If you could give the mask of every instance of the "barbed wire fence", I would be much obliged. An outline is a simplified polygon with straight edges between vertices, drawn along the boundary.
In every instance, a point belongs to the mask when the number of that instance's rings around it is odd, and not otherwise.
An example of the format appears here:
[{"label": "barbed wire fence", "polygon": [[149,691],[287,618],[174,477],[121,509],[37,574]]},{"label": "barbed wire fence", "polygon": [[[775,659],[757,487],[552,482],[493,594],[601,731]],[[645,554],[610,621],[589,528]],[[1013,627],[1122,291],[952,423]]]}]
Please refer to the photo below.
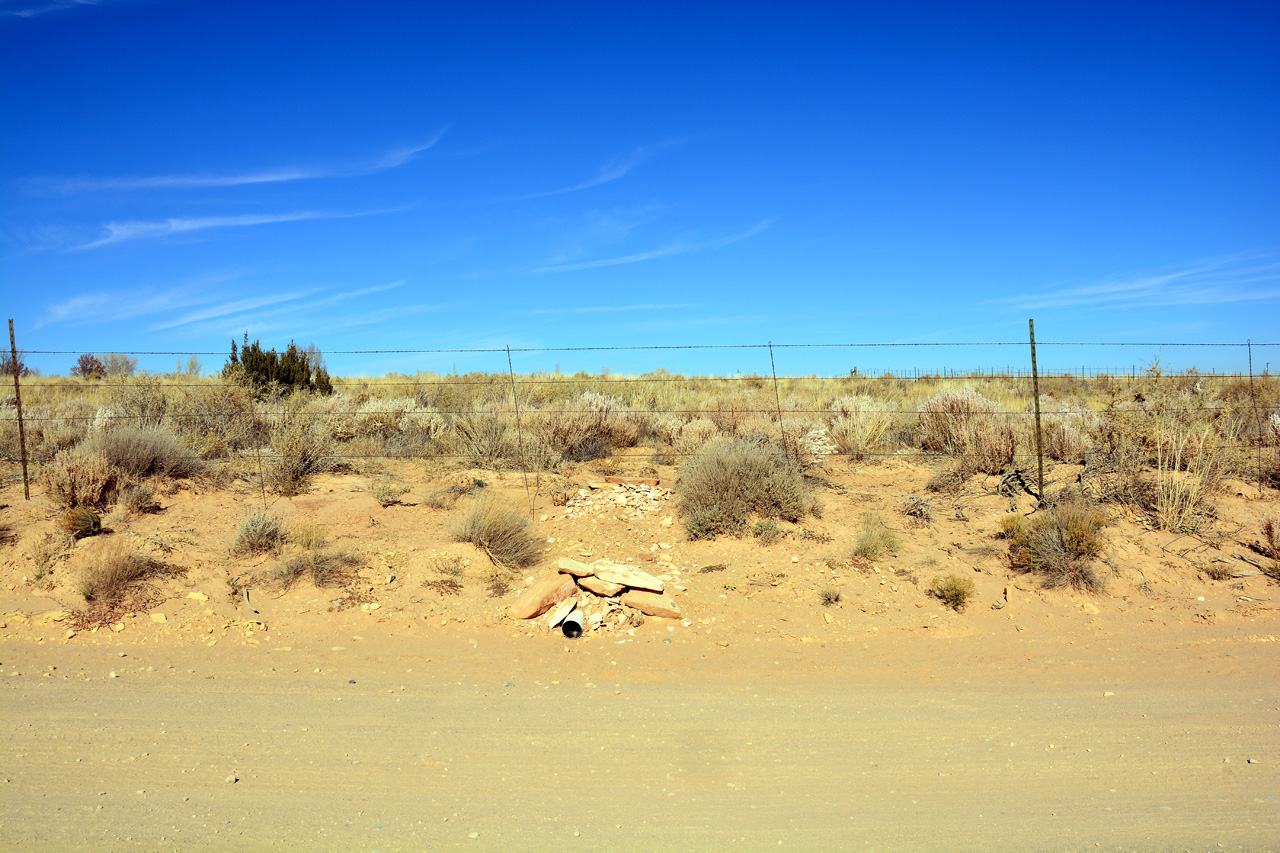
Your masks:
[{"label": "barbed wire fence", "polygon": [[[511,416],[514,420],[521,469],[530,470],[525,457],[526,430],[521,421],[520,393],[545,385],[588,385],[594,388],[623,387],[639,384],[699,387],[719,383],[729,388],[745,385],[755,390],[772,388],[773,407],[732,408],[734,416],[758,415],[777,419],[787,454],[797,451],[796,442],[787,435],[786,417],[830,415],[829,409],[783,406],[783,383],[814,382],[849,391],[877,381],[932,382],[947,380],[1029,383],[1025,392],[1032,410],[998,408],[976,414],[982,417],[1034,417],[1035,453],[1011,453],[1012,464],[1038,462],[1036,498],[1044,500],[1042,415],[1080,415],[1081,409],[1041,409],[1040,380],[1140,379],[1185,381],[1192,377],[1213,380],[1247,380],[1256,435],[1248,444],[1222,445],[1223,449],[1256,450],[1259,494],[1263,491],[1263,418],[1257,385],[1261,381],[1276,381],[1268,370],[1259,375],[1254,370],[1253,350],[1280,347],[1279,342],[1115,342],[1035,341],[1033,320],[1029,323],[1029,340],[973,342],[865,342],[709,344],[334,350],[327,354],[350,356],[494,356],[497,370],[435,379],[335,379],[335,390],[413,388],[416,394],[427,388],[509,387],[510,408],[406,408],[402,414],[436,414],[454,418],[477,416]],[[733,351],[767,353],[769,372],[727,376],[670,374],[665,370],[637,376],[546,374],[546,370],[522,375],[514,371],[515,356],[581,353],[685,353],[700,351]],[[778,375],[776,355],[797,350],[848,352],[909,349],[935,352],[975,347],[1026,348],[1027,364],[993,367],[878,370],[826,375]],[[1045,370],[1038,368],[1036,348],[1104,348],[1244,350],[1247,371],[1162,372],[1157,368],[1080,366]],[[20,380],[20,360],[13,325],[9,320],[15,418],[0,418],[0,424],[16,419],[25,498],[30,499],[26,424],[46,422],[92,422],[97,415],[30,417],[24,410],[21,388],[78,392],[90,386],[42,377]],[[236,411],[165,415],[170,421],[192,420],[207,416],[246,417],[252,420],[335,416],[335,411],[260,411],[251,398],[248,412]],[[370,453],[333,452],[324,455],[331,460],[465,460],[471,454],[434,452]],[[709,414],[704,408],[663,408],[654,406],[619,413],[700,417]],[[119,351],[123,356],[226,356],[225,352],[157,350]],[[1166,414],[1222,411],[1222,405],[1166,407]],[[255,442],[253,453],[258,462],[284,458],[280,453],[263,452],[262,442]],[[195,382],[165,381],[164,388],[208,388],[209,380]],[[80,350],[24,350],[23,355],[80,355]],[[879,414],[921,416],[922,409],[884,408]],[[148,422],[149,415],[113,415],[111,421]],[[576,414],[576,409],[537,408],[537,415]],[[864,452],[862,457],[894,457],[895,452]],[[676,459],[689,454],[673,451],[667,455]],[[12,462],[12,449],[4,455]]]}]

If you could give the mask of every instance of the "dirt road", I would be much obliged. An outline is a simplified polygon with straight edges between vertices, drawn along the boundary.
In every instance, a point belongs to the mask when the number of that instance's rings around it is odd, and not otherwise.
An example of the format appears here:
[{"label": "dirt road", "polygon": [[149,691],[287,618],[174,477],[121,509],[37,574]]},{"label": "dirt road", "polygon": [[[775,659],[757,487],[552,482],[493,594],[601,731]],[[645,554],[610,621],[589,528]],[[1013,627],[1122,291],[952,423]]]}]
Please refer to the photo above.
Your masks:
[{"label": "dirt road", "polygon": [[1036,646],[988,660],[980,641],[917,641],[910,648],[854,644],[742,643],[728,652],[705,641],[649,635],[629,641],[585,644],[475,630],[427,639],[372,638],[286,648],[6,643],[0,697],[5,735],[0,835],[5,849],[38,850],[589,850],[838,849],[859,850],[1266,850],[1280,847],[1279,715],[1274,643],[1240,634],[1158,655],[1135,649]]}]

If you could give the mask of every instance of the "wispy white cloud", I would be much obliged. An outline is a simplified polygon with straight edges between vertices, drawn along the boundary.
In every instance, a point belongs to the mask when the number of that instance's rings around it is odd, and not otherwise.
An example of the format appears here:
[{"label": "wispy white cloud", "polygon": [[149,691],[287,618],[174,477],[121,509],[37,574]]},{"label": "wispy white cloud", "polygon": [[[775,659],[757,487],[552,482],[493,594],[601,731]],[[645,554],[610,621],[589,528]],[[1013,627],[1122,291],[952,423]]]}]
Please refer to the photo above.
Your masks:
[{"label": "wispy white cloud", "polygon": [[343,177],[362,176],[403,166],[419,154],[435,146],[446,132],[442,130],[423,144],[392,149],[368,161],[323,167],[286,167],[230,174],[202,174],[139,176],[98,179],[87,178],[52,181],[52,188],[62,192],[81,192],[111,190],[188,189],[219,188]]},{"label": "wispy white cloud", "polygon": [[200,276],[186,284],[166,291],[142,290],[108,292],[100,291],[70,298],[47,306],[43,315],[35,324],[36,328],[57,324],[80,325],[124,321],[152,315],[185,310],[214,301],[216,297],[209,295],[225,289],[228,284],[243,275],[242,271],[224,271]]},{"label": "wispy white cloud", "polygon": [[635,263],[720,248],[752,237],[762,232],[771,226],[774,220],[768,219],[741,233],[714,240],[696,242],[678,241],[658,248],[621,256],[566,263],[550,263],[533,269],[535,273],[568,272]]},{"label": "wispy white cloud", "polygon": [[1002,299],[990,300],[984,303],[1019,310],[1140,306],[1183,306],[1280,300],[1280,264],[1272,255],[1254,254],[1215,257],[1145,273],[1114,277],[1087,284],[1048,288]]},{"label": "wispy white cloud", "polygon": [[679,143],[671,141],[638,148],[605,164],[594,177],[582,182],[561,188],[528,194],[516,200],[528,200],[576,192],[621,179],[635,168],[661,151]]},{"label": "wispy white cloud", "polygon": [[74,247],[77,250],[87,250],[139,239],[150,239],[203,230],[282,223],[305,220],[357,218],[406,210],[414,205],[407,205],[394,208],[346,213],[329,213],[309,211],[275,214],[249,214],[230,216],[176,218],[154,221],[132,221],[110,222],[104,224],[105,235],[94,241]]},{"label": "wispy white cloud", "polygon": [[320,292],[318,288],[304,290],[271,294],[228,301],[189,312],[167,321],[156,323],[150,327],[154,330],[166,330],[216,318],[223,318],[285,303],[292,303]]},{"label": "wispy white cloud", "polygon": [[0,17],[19,18],[34,18],[47,14],[81,7],[101,5],[111,0],[51,0],[41,3],[14,3],[5,1],[0,3]]},{"label": "wispy white cloud", "polygon": [[648,303],[642,304],[607,306],[582,306],[548,309],[535,309],[513,313],[533,316],[544,315],[575,315],[674,310],[705,307],[708,303]]}]

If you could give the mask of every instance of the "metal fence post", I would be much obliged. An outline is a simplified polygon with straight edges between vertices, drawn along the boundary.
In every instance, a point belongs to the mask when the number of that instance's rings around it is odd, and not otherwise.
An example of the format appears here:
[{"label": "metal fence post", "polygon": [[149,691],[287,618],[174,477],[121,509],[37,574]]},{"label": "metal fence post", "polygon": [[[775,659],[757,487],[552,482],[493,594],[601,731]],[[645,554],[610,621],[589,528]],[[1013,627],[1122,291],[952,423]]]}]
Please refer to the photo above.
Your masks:
[{"label": "metal fence post", "polygon": [[509,344],[506,349],[508,361],[513,407],[517,432],[518,450],[523,480],[526,491],[526,497],[529,503],[529,508],[531,519],[535,512],[535,502],[529,491],[527,471],[528,466],[523,449],[523,438],[515,379]]},{"label": "metal fence post", "polygon": [[9,318],[8,322],[11,347],[12,366],[19,430],[21,463],[23,475],[24,499],[30,501],[27,453],[25,443],[25,430],[19,380],[20,367],[17,354],[13,319]]},{"label": "metal fence post", "polygon": [[1040,397],[1038,383],[1038,372],[1034,331],[1034,320],[1030,318],[1029,323],[1034,402],[1036,425],[1036,450],[1038,461],[1038,499],[1040,507],[1044,507],[1044,471],[1042,442]]},{"label": "metal fence post", "polygon": [[1250,390],[1255,418],[1255,422],[1258,433],[1256,451],[1259,498],[1263,498],[1263,483],[1262,446],[1264,441],[1261,418],[1258,409],[1252,362],[1251,338],[1247,341]]},{"label": "metal fence post", "polygon": [[775,388],[775,399],[779,420],[780,430],[782,434],[784,450],[789,460],[791,455],[788,441],[788,437],[784,425],[777,378],[772,345],[771,340],[768,344],[770,356],[774,388]]}]

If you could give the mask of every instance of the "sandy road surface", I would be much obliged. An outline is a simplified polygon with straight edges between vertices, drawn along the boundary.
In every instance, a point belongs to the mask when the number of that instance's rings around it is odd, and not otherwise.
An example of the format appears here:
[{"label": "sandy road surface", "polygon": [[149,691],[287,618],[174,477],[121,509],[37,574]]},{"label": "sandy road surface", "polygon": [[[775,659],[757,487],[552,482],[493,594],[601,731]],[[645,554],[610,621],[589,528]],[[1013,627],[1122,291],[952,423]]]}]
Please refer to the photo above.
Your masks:
[{"label": "sandy road surface", "polygon": [[707,645],[647,637],[630,643],[569,646],[550,638],[534,643],[484,631],[458,636],[289,649],[5,644],[0,685],[4,746],[0,837],[6,850],[424,850],[1003,849],[1016,850],[1280,850],[1280,716],[1274,645],[1230,639],[1161,656],[1118,660],[1104,650],[1050,649],[975,666],[981,647],[956,656],[954,645],[925,643],[914,656],[870,648],[745,644],[730,657]]}]

